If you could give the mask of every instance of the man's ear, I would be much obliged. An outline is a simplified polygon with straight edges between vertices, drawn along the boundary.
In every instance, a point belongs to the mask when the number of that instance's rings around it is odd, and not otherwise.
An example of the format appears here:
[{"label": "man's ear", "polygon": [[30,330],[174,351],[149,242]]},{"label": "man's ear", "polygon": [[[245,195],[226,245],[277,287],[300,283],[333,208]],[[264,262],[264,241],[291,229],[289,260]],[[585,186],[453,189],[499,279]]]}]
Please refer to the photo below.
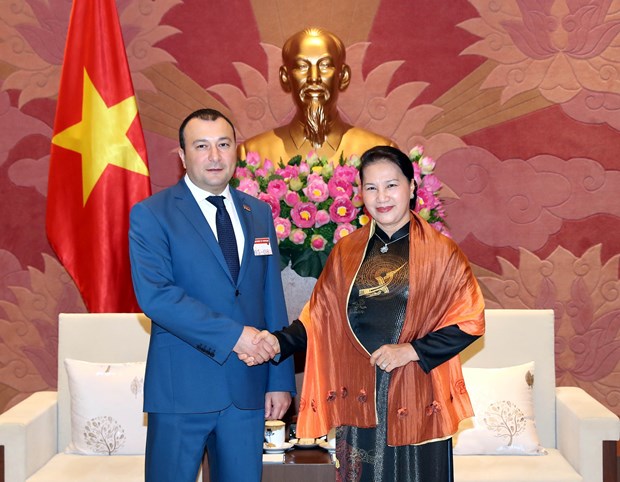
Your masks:
[{"label": "man's ear", "polygon": [[351,70],[348,64],[343,64],[343,66],[340,75],[340,80],[339,87],[340,91],[344,91],[349,85],[351,78]]},{"label": "man's ear", "polygon": [[280,67],[279,71],[279,75],[280,83],[282,87],[285,92],[291,92],[291,87],[287,68],[284,65]]},{"label": "man's ear", "polygon": [[178,149],[178,154],[181,159],[183,166],[186,170],[185,158],[185,154],[184,151],[180,146]]}]

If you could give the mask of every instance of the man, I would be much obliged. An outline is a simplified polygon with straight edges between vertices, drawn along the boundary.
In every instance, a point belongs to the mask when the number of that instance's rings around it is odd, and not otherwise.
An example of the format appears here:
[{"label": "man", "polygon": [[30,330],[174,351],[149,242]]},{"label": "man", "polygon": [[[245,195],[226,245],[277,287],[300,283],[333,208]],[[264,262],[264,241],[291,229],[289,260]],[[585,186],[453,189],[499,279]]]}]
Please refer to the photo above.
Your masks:
[{"label": "man", "polygon": [[292,362],[285,366],[268,364],[249,368],[237,358],[244,352],[264,361],[274,355],[274,349],[267,343],[252,344],[253,337],[261,330],[273,331],[288,325],[280,272],[280,260],[271,211],[268,205],[228,186],[236,166],[235,129],[228,119],[216,110],[202,109],[191,114],[181,123],[179,152],[186,174],[177,184],[135,205],[130,214],[130,254],[135,292],[140,306],[153,323],[144,386],[144,409],[148,414],[146,457],[146,482],[195,482],[205,447],[208,451],[211,479],[216,482],[257,481],[261,480],[264,419],[280,419],[288,408],[295,385]]},{"label": "man", "polygon": [[341,40],[332,33],[316,28],[310,28],[295,34],[286,41],[282,50],[283,64],[280,68],[279,77],[284,90],[291,93],[296,107],[296,115],[289,124],[250,138],[239,146],[239,157],[244,160],[248,152],[257,151],[261,157],[285,164],[293,157],[298,154],[305,158],[310,151],[314,151],[320,156],[337,161],[341,156],[360,155],[368,149],[377,145],[395,145],[392,141],[369,131],[350,125],[343,121],[338,112],[337,105],[338,94],[349,86],[351,75],[350,67],[346,64],[346,50]]}]

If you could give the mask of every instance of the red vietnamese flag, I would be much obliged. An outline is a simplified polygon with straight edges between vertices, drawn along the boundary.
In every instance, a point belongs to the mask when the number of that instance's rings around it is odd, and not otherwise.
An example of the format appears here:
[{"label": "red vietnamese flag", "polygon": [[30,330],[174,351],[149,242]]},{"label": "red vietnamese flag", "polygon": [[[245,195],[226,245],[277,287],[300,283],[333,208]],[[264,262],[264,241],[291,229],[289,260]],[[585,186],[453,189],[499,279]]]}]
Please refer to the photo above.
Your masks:
[{"label": "red vietnamese flag", "polygon": [[150,183],[144,139],[114,0],[74,0],[68,32],[51,149],[46,226],[48,238],[57,255],[74,280],[90,312],[133,312],[140,311],[134,295],[131,279],[128,248],[129,211],[132,205],[150,195]]}]

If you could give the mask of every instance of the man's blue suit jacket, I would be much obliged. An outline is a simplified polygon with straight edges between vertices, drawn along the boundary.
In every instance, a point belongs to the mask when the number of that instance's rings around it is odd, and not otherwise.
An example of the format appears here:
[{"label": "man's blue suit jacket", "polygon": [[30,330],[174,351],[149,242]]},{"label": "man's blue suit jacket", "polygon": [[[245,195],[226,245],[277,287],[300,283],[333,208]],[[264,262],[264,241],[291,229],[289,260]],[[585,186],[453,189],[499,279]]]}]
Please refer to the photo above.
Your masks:
[{"label": "man's blue suit jacket", "polygon": [[[149,412],[176,413],[201,413],[221,410],[232,404],[242,409],[264,409],[266,391],[287,391],[295,393],[293,360],[276,365],[269,363],[247,368],[232,351],[245,325],[273,331],[288,325],[280,271],[280,261],[272,215],[269,205],[231,187],[231,193],[245,236],[245,245],[237,285],[233,282],[219,245],[209,225],[185,182],[182,178],[177,184],[150,197],[134,206],[130,215],[130,253],[134,287],[140,307],[153,322],[148,354],[144,390],[144,411]],[[261,256],[254,255],[255,239],[269,238],[272,254]]]}]

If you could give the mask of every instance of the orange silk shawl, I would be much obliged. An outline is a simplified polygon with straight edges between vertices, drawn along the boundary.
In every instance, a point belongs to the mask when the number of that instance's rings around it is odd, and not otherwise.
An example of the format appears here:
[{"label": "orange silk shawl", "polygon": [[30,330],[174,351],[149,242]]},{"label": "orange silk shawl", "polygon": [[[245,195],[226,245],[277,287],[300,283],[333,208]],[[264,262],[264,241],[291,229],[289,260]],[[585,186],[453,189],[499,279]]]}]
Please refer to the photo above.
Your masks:
[{"label": "orange silk shawl", "polygon": [[[348,298],[356,275],[364,257],[368,242],[375,229],[374,221],[341,239],[335,246],[300,317],[308,334],[306,363],[297,429],[299,437],[309,438],[324,435],[333,427],[344,425],[363,427],[376,427],[375,368],[370,365],[370,355],[360,343],[351,329],[347,315]],[[465,332],[474,335],[482,335],[484,331],[484,300],[467,259],[455,242],[439,233],[415,213],[411,213],[409,265],[409,297],[399,343],[411,342],[443,327],[456,324]],[[387,421],[387,441],[390,446],[415,444],[449,436],[455,433],[460,421],[474,415],[464,383],[458,354],[426,374],[416,361],[392,371],[388,394]]]}]

